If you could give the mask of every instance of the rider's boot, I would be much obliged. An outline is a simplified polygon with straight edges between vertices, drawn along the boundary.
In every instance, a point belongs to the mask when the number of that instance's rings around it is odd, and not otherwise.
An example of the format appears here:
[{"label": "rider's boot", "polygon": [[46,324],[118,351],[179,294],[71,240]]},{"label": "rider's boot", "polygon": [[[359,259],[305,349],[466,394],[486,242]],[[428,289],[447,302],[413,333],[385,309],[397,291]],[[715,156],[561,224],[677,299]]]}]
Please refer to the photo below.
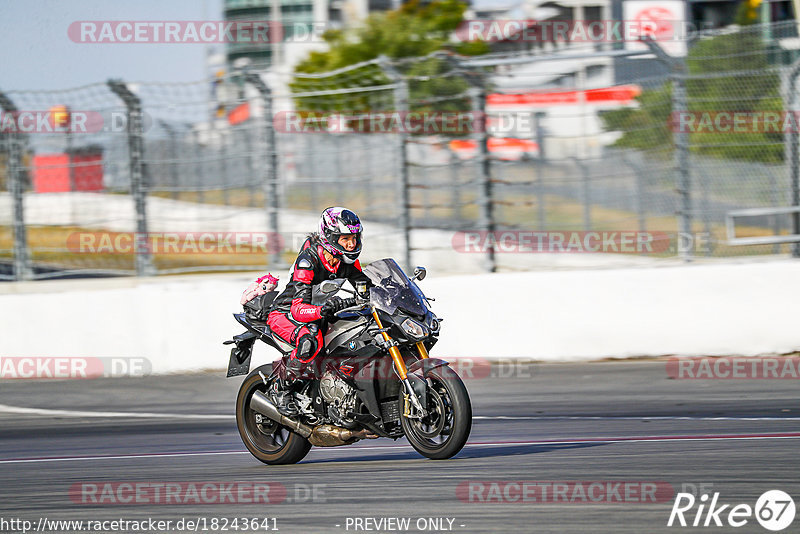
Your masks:
[{"label": "rider's boot", "polygon": [[270,396],[273,403],[281,414],[288,417],[293,417],[301,413],[293,395],[293,387],[297,381],[293,379],[283,378],[276,378],[270,389]]},{"label": "rider's boot", "polygon": [[283,416],[292,417],[300,414],[300,410],[293,395],[294,386],[299,382],[295,377],[299,376],[302,369],[302,365],[297,358],[290,357],[286,363],[285,372],[285,377],[277,377],[270,388],[270,397],[278,410]]}]

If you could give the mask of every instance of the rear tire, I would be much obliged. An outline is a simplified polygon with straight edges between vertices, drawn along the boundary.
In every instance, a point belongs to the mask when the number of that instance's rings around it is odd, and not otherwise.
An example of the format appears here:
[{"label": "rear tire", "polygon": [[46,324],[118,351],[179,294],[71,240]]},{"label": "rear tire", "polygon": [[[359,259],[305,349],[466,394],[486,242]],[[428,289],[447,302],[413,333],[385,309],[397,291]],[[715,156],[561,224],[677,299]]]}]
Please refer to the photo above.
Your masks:
[{"label": "rear tire", "polygon": [[402,428],[410,444],[422,455],[431,459],[447,459],[457,454],[466,443],[471,430],[472,420],[471,402],[465,386],[455,371],[446,365],[428,371],[424,378],[428,384],[428,407],[429,415],[421,420],[408,418],[402,415],[404,408],[404,396],[402,391],[399,398]]},{"label": "rear tire", "polygon": [[251,454],[263,463],[272,465],[293,464],[302,460],[309,452],[311,445],[308,440],[251,409],[249,404],[254,392],[259,391],[265,393],[267,389],[258,373],[260,367],[247,377],[240,388],[236,404],[236,420],[241,439]]}]

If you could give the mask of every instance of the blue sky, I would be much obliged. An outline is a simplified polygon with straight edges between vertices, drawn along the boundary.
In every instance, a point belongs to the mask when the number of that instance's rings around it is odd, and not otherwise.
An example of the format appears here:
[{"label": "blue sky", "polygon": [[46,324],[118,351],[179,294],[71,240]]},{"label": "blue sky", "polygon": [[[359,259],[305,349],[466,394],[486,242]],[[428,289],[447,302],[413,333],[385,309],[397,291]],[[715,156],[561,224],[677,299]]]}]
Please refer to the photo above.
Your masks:
[{"label": "blue sky", "polygon": [[204,78],[206,45],[200,44],[81,44],[72,42],[66,33],[70,23],[77,21],[108,20],[222,20],[222,0],[0,0],[0,48],[4,57],[0,69],[0,90],[21,89],[61,89],[118,78],[130,81],[196,81]]},{"label": "blue sky", "polygon": [[[110,78],[120,78],[127,81],[153,81],[176,82],[201,80],[206,77],[205,59],[207,44],[80,44],[70,41],[67,32],[71,22],[121,20],[134,21],[205,20],[222,20],[223,0],[0,0],[0,48],[4,57],[0,69],[0,90],[15,90],[34,89],[43,90],[64,89],[92,83],[104,82]],[[512,0],[474,0],[477,5],[510,5]],[[221,51],[223,45],[215,45]]]}]

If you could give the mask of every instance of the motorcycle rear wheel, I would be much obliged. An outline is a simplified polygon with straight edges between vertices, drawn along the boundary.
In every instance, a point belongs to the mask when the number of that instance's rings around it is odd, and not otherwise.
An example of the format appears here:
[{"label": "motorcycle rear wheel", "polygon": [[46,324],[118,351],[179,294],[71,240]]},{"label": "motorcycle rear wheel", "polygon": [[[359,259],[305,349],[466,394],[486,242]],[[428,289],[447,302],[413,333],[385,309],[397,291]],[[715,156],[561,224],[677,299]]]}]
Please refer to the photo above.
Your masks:
[{"label": "motorcycle rear wheel", "polygon": [[259,370],[268,374],[268,365],[266,371],[262,368],[256,369],[245,380],[240,388],[236,404],[236,420],[241,439],[248,450],[255,458],[264,463],[272,465],[293,464],[302,460],[309,452],[311,445],[308,440],[276,422],[252,410],[249,405],[254,391],[266,392],[267,388],[258,373]]},{"label": "motorcycle rear wheel", "polygon": [[[471,431],[472,419],[471,403],[465,386],[455,371],[446,365],[428,371],[424,378],[428,384],[428,416],[420,420],[401,416],[401,424],[407,439],[414,449],[424,456],[431,459],[447,459],[457,454],[465,445]],[[399,398],[401,415],[404,411],[404,395],[401,391]]]}]

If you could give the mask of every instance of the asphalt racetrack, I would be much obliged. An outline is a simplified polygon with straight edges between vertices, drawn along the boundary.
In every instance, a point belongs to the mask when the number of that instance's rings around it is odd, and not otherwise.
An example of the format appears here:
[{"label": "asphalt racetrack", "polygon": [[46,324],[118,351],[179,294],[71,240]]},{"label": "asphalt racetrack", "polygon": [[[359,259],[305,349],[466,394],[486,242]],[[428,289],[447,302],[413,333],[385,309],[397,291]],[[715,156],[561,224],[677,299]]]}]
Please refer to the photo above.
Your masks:
[{"label": "asphalt racetrack", "polygon": [[[457,457],[444,461],[425,460],[403,440],[362,441],[350,447],[313,449],[301,464],[286,466],[265,466],[253,458],[241,443],[232,413],[241,378],[225,379],[219,373],[119,379],[0,381],[0,531],[87,532],[136,532],[115,521],[144,521],[142,532],[155,532],[159,520],[168,532],[270,532],[652,532],[669,531],[768,532],[751,515],[740,529],[728,525],[728,513],[737,503],[753,507],[766,490],[782,490],[799,501],[800,483],[797,453],[800,438],[799,380],[670,380],[664,360],[578,364],[495,364],[488,376],[465,380],[473,402],[474,422],[469,443]],[[717,505],[730,504],[719,516],[723,527],[692,527],[703,493],[708,503],[717,492]],[[699,500],[685,512],[688,527],[666,527],[677,492],[696,493]],[[51,523],[61,521],[106,521],[99,530]],[[800,531],[800,516],[785,531]]]}]

